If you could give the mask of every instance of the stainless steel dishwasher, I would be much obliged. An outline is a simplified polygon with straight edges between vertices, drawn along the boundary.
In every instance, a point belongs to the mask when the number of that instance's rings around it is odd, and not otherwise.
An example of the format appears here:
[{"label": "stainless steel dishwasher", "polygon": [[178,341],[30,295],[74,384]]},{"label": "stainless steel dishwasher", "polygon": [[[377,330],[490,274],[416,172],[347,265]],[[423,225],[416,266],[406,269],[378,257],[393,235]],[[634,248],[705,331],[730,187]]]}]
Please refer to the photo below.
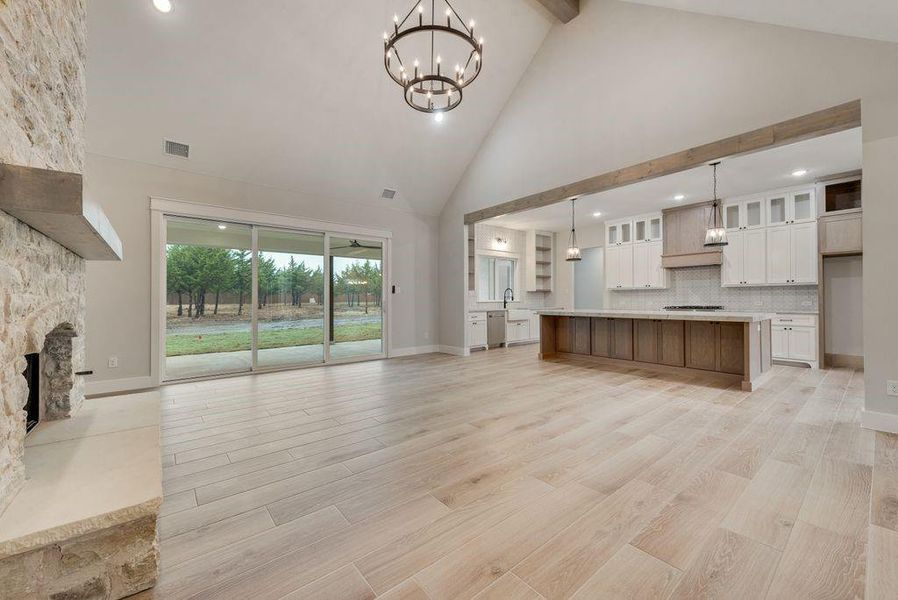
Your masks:
[{"label": "stainless steel dishwasher", "polygon": [[488,348],[498,347],[506,342],[506,315],[505,311],[487,311],[487,340]]}]

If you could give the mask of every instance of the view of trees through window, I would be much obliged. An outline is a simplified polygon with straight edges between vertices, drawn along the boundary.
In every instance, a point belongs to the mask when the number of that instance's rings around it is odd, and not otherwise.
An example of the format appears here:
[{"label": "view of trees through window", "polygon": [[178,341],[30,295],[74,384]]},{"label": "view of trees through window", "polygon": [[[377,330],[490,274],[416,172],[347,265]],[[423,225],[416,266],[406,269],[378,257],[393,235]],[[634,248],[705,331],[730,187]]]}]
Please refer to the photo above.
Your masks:
[{"label": "view of trees through window", "polygon": [[169,216],[166,221],[166,271],[165,380],[173,380],[218,374],[319,363],[383,354],[383,245],[382,241],[347,238],[316,232]]}]

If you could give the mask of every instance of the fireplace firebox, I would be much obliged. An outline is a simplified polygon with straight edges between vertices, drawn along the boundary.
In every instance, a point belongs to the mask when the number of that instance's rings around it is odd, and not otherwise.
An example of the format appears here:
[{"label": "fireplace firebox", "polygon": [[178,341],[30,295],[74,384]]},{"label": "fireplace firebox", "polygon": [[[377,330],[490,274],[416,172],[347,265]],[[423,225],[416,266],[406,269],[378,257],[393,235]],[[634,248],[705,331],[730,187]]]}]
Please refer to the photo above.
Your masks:
[{"label": "fireplace firebox", "polygon": [[40,353],[26,354],[26,368],[23,373],[28,385],[28,397],[24,409],[26,412],[26,434],[32,430],[38,423],[40,419]]}]

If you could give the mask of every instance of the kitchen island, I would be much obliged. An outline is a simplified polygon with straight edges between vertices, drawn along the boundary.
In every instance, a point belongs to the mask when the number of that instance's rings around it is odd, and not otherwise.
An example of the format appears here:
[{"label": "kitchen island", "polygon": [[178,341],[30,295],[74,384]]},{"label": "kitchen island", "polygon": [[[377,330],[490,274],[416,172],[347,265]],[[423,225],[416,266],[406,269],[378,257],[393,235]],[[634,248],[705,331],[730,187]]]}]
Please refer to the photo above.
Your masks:
[{"label": "kitchen island", "polygon": [[743,390],[750,391],[760,384],[769,372],[772,360],[771,345],[771,321],[775,315],[767,313],[716,311],[690,311],[582,310],[541,310],[540,314],[540,359],[573,357],[590,359],[596,362],[668,371],[710,374],[720,378],[740,382]]}]

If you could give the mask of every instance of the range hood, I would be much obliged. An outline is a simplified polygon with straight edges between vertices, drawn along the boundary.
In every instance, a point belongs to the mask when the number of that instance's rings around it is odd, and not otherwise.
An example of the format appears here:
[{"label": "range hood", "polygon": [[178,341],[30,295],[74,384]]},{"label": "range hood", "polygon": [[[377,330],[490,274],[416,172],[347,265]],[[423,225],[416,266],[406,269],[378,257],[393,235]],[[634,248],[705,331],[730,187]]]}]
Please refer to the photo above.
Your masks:
[{"label": "range hood", "polygon": [[122,260],[122,243],[102,209],[96,204],[85,199],[83,191],[83,178],[80,174],[14,165],[0,164],[0,209],[28,225],[86,260]]},{"label": "range hood", "polygon": [[679,268],[718,265],[722,264],[722,251],[720,247],[709,248],[704,245],[706,231],[713,204],[709,201],[662,210],[663,220],[663,242],[662,267],[667,268]]}]

